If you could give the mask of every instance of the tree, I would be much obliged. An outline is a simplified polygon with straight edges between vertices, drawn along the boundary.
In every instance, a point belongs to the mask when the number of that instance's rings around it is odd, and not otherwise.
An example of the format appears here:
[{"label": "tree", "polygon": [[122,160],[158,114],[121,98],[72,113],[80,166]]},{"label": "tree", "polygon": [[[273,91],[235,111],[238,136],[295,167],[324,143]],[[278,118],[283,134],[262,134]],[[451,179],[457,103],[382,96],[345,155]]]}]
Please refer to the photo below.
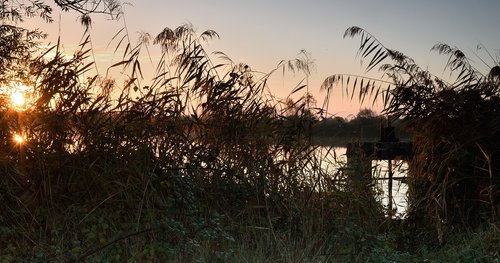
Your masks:
[{"label": "tree", "polygon": [[117,15],[121,10],[121,3],[116,0],[55,0],[53,1],[65,11],[72,10],[81,13],[82,15],[86,15],[98,13],[105,14],[113,15]]},{"label": "tree", "polygon": [[357,113],[356,118],[373,118],[377,116],[377,114],[372,110],[368,108],[363,108],[365,109],[362,109]]},{"label": "tree", "polygon": [[[53,20],[52,16],[53,10],[51,5],[45,0],[2,0],[0,4],[0,19],[2,22],[2,26],[9,22],[18,22],[23,21],[27,18],[37,16],[43,19],[47,22],[52,22]],[[54,3],[64,11],[74,11],[80,14],[80,20],[83,26],[89,27],[91,24],[91,14],[103,14],[111,16],[112,19],[118,19],[122,12],[122,4],[116,0],[54,0]]]},{"label": "tree", "polygon": [[[0,84],[4,84],[9,81],[26,79],[27,74],[26,70],[32,58],[32,54],[37,50],[39,40],[43,39],[46,35],[42,32],[38,30],[33,30],[17,26],[17,23],[23,21],[27,18],[38,16],[48,23],[53,21],[52,17],[53,9],[46,1],[38,0],[26,0],[22,1],[10,0],[4,0],[0,2],[0,18],[1,22],[0,29]],[[91,22],[90,14],[106,14],[116,18],[121,14],[121,4],[115,0],[54,0],[54,3],[66,11],[75,11],[81,14],[81,21],[85,26],[89,26]]]}]

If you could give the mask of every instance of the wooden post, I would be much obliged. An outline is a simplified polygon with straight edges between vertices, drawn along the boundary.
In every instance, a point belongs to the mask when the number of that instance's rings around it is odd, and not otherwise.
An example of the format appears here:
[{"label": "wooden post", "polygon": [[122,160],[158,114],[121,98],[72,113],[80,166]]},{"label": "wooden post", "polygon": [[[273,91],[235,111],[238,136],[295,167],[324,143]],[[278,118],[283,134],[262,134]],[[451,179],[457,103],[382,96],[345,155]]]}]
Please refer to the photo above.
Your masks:
[{"label": "wooden post", "polygon": [[[412,146],[411,142],[394,142],[388,141],[386,142],[374,142],[352,143],[348,144],[346,153],[347,159],[346,175],[350,178],[355,191],[359,191],[360,194],[365,193],[371,193],[369,186],[372,181],[372,160],[388,160],[388,189],[387,193],[388,203],[388,212],[391,217],[393,214],[394,203],[392,190],[393,186],[394,174],[392,161],[396,159],[407,159],[411,157],[412,153]],[[390,134],[390,130],[386,132]]]},{"label": "wooden post", "polygon": [[389,176],[388,183],[388,210],[390,214],[392,214],[393,208],[393,196],[392,192],[393,184],[393,174],[392,165],[392,161],[390,158],[388,161],[388,178]]}]

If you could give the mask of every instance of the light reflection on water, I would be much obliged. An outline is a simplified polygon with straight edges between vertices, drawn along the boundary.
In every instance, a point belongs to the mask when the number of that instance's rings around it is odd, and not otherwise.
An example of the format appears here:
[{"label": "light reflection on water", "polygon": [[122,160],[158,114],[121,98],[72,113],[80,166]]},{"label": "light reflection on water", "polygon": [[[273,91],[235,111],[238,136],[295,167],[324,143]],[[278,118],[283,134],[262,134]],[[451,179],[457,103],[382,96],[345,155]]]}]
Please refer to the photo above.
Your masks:
[{"label": "light reflection on water", "polygon": [[[404,217],[407,206],[407,198],[408,184],[400,177],[405,177],[408,172],[408,166],[406,162],[398,160],[399,161],[394,160],[392,163],[393,178],[399,178],[397,179],[393,179],[392,190],[392,204],[393,214],[399,217]],[[377,161],[372,161],[372,175],[375,180],[376,186],[381,192],[379,199],[384,206],[384,207],[388,208],[389,200],[389,179],[389,170],[388,172],[389,161],[385,160],[383,161],[379,160]]]},{"label": "light reflection on water", "polygon": [[[408,166],[406,162],[399,160],[394,160],[392,163],[393,178],[392,191],[392,210],[391,214],[397,217],[404,217],[407,209],[407,198],[408,184],[400,177],[405,177],[408,172]],[[388,192],[389,184],[389,179],[388,160],[374,160],[372,163],[372,176],[378,194],[377,199],[387,210],[389,205],[389,196]],[[318,147],[318,152],[323,159],[321,163],[321,167],[330,174],[337,174],[338,170],[345,166],[347,161],[346,152],[346,148],[342,147]]]}]

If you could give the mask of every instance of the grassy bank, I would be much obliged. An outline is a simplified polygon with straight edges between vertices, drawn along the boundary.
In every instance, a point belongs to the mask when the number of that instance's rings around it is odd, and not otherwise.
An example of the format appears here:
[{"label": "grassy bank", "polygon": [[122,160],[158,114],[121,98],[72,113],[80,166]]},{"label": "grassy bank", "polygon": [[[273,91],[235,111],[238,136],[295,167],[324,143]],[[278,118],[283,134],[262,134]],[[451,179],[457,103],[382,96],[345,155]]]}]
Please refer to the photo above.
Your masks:
[{"label": "grassy bank", "polygon": [[[125,222],[125,216],[118,220],[110,210],[105,216],[88,219],[78,229],[54,228],[46,235],[42,229],[25,229],[9,226],[1,226],[0,231],[4,246],[0,262],[127,262],[498,262],[500,248],[499,241],[500,233],[497,226],[493,225],[474,230],[455,230],[447,233],[445,242],[441,244],[428,233],[407,231],[403,226],[394,226],[388,230],[372,233],[355,224],[350,224],[343,229],[332,230],[333,226],[328,226],[323,229],[298,234],[289,230],[273,229],[268,225],[243,225],[239,221],[237,226],[232,226],[221,216],[212,218],[209,222],[198,219],[193,222],[183,222],[172,220],[161,220],[162,224],[136,229],[136,222]],[[314,226],[304,226],[310,228]]]}]

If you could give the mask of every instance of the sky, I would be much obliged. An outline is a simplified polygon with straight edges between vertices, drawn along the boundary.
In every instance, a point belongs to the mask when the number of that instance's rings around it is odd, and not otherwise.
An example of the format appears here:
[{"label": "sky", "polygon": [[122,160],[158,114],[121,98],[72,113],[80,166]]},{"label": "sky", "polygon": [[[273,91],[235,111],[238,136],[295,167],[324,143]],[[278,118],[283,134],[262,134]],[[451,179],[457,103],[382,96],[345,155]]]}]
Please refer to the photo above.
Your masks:
[{"label": "sky", "polygon": [[[173,28],[190,22],[200,33],[208,29],[214,30],[220,35],[220,39],[209,42],[208,50],[225,52],[233,61],[247,63],[254,71],[269,72],[275,68],[280,61],[294,59],[302,49],[309,52],[315,64],[315,69],[309,78],[309,90],[321,106],[326,94],[320,91],[321,82],[327,77],[334,74],[351,74],[364,75],[365,71],[356,55],[360,39],[343,38],[344,31],[352,25],[364,28],[389,48],[398,50],[413,58],[423,68],[427,68],[437,76],[446,77],[449,73],[443,71],[447,58],[429,50],[435,43],[444,43],[458,47],[475,59],[473,54],[479,42],[499,57],[500,39],[500,0],[377,0],[301,0],[256,0],[252,1],[228,0],[130,0],[124,7],[124,17],[118,21],[111,21],[106,17],[94,15],[91,34],[99,69],[103,71],[112,63],[120,60],[120,55],[113,55],[115,45],[109,43],[113,35],[126,25],[133,42],[141,30],[155,36],[166,27]],[[36,23],[50,35],[47,41],[54,43],[59,34],[67,50],[74,49],[85,29],[79,24],[75,13],[65,13],[56,9],[54,13],[55,22],[49,25]],[[370,102],[361,106],[356,100],[351,100],[342,95],[342,90],[338,89],[333,92],[329,107],[329,114],[346,117],[356,113],[362,108],[371,106]],[[276,76],[270,84],[271,93],[280,98],[286,98],[304,76],[287,73],[284,79],[282,75]],[[479,55],[491,66],[495,63],[485,53],[478,51]],[[369,76],[380,77],[382,72],[369,72]],[[487,67],[478,61],[478,67],[487,71]],[[381,106],[374,105],[376,110],[380,110]]]}]

